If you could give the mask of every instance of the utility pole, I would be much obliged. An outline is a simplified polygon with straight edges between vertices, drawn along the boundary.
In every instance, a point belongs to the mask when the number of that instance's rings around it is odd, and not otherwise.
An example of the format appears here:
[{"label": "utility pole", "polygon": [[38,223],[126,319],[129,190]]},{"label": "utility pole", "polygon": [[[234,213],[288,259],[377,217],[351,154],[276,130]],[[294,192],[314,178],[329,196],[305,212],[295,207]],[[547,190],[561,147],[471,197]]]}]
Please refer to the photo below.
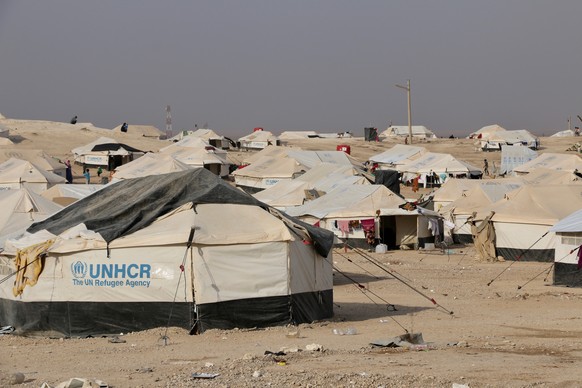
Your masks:
[{"label": "utility pole", "polygon": [[408,117],[409,137],[409,144],[412,144],[412,128],[411,107],[411,93],[410,80],[407,80],[407,86],[405,86],[397,84],[395,86],[399,88],[403,89],[407,91],[408,109]]},{"label": "utility pole", "polygon": [[169,139],[173,136],[172,130],[172,126],[171,111],[170,105],[167,105],[166,108],[166,138]]}]

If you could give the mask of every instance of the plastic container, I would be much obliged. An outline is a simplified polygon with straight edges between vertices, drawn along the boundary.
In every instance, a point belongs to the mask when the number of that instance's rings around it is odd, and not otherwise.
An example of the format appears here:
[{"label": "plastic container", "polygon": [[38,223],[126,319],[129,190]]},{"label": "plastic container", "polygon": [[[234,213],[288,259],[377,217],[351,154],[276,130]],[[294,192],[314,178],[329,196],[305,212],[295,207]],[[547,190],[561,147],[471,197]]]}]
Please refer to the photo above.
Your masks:
[{"label": "plastic container", "polygon": [[386,253],[387,251],[387,245],[385,244],[378,244],[377,246],[376,244],[375,251],[377,253]]},{"label": "plastic container", "polygon": [[336,147],[336,151],[342,151],[348,154],[352,153],[351,152],[351,147],[352,146],[343,144],[341,145],[337,145]]}]

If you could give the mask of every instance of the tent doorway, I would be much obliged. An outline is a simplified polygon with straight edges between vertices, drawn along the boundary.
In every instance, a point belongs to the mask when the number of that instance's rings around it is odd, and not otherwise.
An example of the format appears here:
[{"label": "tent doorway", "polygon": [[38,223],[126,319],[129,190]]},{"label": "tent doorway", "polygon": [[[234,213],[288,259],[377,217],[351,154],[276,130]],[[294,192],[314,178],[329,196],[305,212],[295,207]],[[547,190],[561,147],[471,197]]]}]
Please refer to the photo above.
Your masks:
[{"label": "tent doorway", "polygon": [[380,234],[380,238],[383,243],[387,245],[388,249],[397,249],[396,238],[396,216],[380,216],[380,225],[379,230]]}]

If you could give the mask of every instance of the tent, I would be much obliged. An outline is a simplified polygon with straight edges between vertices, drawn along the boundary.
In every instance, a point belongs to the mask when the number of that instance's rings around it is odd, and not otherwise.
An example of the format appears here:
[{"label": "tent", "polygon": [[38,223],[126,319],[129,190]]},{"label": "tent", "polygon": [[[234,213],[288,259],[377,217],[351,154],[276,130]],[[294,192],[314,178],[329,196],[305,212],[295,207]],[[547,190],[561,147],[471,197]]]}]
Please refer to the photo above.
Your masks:
[{"label": "tent", "polygon": [[240,144],[240,149],[245,150],[260,150],[270,145],[279,146],[279,141],[277,137],[269,131],[259,130],[238,139],[238,141]]},{"label": "tent", "polygon": [[471,225],[468,221],[474,212],[491,205],[500,200],[508,193],[521,187],[523,184],[513,180],[498,179],[494,180],[477,180],[478,183],[471,188],[463,192],[460,197],[449,204],[440,208],[438,213],[442,214],[445,220],[449,221],[449,228],[445,228],[451,236],[454,242],[461,243],[468,243],[473,242]]},{"label": "tent", "polygon": [[506,129],[497,124],[493,124],[495,125],[491,125],[485,126],[478,130],[472,133],[467,137],[470,139],[481,139],[486,140],[490,138],[496,133],[500,131],[506,131]]},{"label": "tent", "polygon": [[582,171],[582,159],[577,155],[551,153],[543,153],[535,159],[516,167],[512,170],[519,175],[526,174],[532,172],[541,167],[554,170],[563,171],[568,171],[572,172],[576,170]]},{"label": "tent", "polygon": [[[392,137],[405,137],[409,136],[410,131],[408,126],[390,126],[384,131],[379,136],[385,138]],[[420,138],[436,138],[437,136],[425,126],[416,126],[412,125],[412,133],[413,137]]]},{"label": "tent", "polygon": [[229,173],[230,162],[226,159],[226,152],[217,149],[211,146],[208,148],[193,148],[178,146],[164,149],[160,154],[166,155],[176,160],[181,163],[194,167],[204,168],[216,175],[223,177],[228,175]]},{"label": "tent", "polygon": [[397,170],[403,173],[403,181],[407,181],[415,176],[420,175],[426,186],[431,183],[430,179],[431,173],[436,174],[439,178],[439,182],[431,182],[434,184],[441,184],[440,180],[440,176],[451,177],[449,176],[459,177],[474,178],[482,176],[482,171],[478,168],[456,158],[449,154],[428,152],[423,155],[405,164],[396,166]]},{"label": "tent", "polygon": [[36,193],[40,193],[56,184],[65,182],[65,178],[47,171],[30,162],[24,160],[13,158],[10,159],[0,164],[0,190],[26,188]]},{"label": "tent", "polygon": [[312,196],[319,196],[328,192],[341,185],[360,184],[370,184],[367,179],[357,173],[356,169],[348,166],[342,166],[326,163],[323,163],[311,169],[305,173],[291,180],[283,180],[264,190],[253,194],[254,197],[263,202],[282,210],[295,206],[300,206]]},{"label": "tent", "polygon": [[13,190],[4,190],[0,191],[0,206],[3,210],[0,213],[0,252],[4,247],[4,243],[6,239],[18,237],[23,234],[32,223],[43,220],[60,210],[62,207],[25,188]]},{"label": "tent", "polygon": [[503,145],[521,145],[529,148],[536,149],[539,147],[539,139],[526,130],[515,130],[509,131],[496,131],[486,138],[480,138],[480,148],[485,151],[501,151]]},{"label": "tent", "polygon": [[493,213],[490,220],[495,230],[495,241],[490,241],[495,247],[496,254],[506,259],[534,261],[550,261],[554,260],[556,241],[555,233],[549,233],[549,229],[561,219],[582,207],[582,185],[525,185],[507,194],[502,199],[480,210],[473,220],[478,221]]},{"label": "tent", "polygon": [[141,177],[151,175],[163,174],[173,172],[189,170],[196,167],[180,162],[169,155],[155,153],[146,153],[145,155],[135,160],[117,168],[114,173],[112,183],[124,179],[128,179]]},{"label": "tent", "polygon": [[143,155],[145,152],[134,148],[125,144],[121,143],[114,139],[105,137],[101,137],[81,147],[74,148],[72,151],[74,155],[74,161],[83,165],[104,166],[110,171]]},{"label": "tent", "polygon": [[287,140],[295,140],[313,138],[319,137],[319,135],[314,131],[285,131],[280,134],[278,138],[282,141]]},{"label": "tent", "polygon": [[48,171],[60,176],[65,177],[65,165],[59,160],[49,155],[45,151],[38,149],[25,149],[8,147],[6,148],[0,148],[0,162],[6,161],[11,158],[22,159],[30,162],[46,171]]},{"label": "tent", "polygon": [[226,138],[217,134],[216,132],[211,129],[200,128],[193,131],[182,131],[175,136],[169,139],[169,140],[173,142],[177,142],[186,138],[191,137],[195,138],[199,138],[205,141],[210,145],[220,149],[228,150],[230,147],[230,141]]},{"label": "tent", "polygon": [[363,166],[353,158],[342,151],[304,151],[279,147],[285,151],[283,152],[272,153],[276,156],[265,156],[256,160],[251,164],[232,172],[236,185],[251,193],[255,193],[270,187],[282,180],[289,180],[295,178],[314,167],[324,163],[328,163],[351,168],[361,168],[363,171]]},{"label": "tent", "polygon": [[[134,331],[169,325],[187,328],[196,333],[215,328],[223,329],[261,327],[303,323],[331,317],[333,312],[332,263],[331,251],[333,234],[294,219],[263,204],[203,169],[124,180],[103,189],[98,194],[82,199],[43,221],[32,225],[28,230],[29,234],[6,245],[12,272],[31,262],[26,271],[19,271],[13,286],[7,282],[0,284],[0,313],[4,324],[14,326],[18,332],[54,331],[69,336],[84,336]],[[40,254],[44,261],[35,261]]]},{"label": "tent", "polygon": [[67,206],[75,202],[80,199],[92,194],[97,191],[101,190],[105,185],[99,184],[57,184],[40,194],[43,198],[47,199],[61,206]]},{"label": "tent", "polygon": [[404,164],[413,160],[414,160],[428,152],[425,147],[397,144],[391,148],[379,154],[374,155],[369,158],[371,162],[379,164],[378,169],[387,169],[394,168],[394,166]]},{"label": "tent", "polygon": [[550,137],[572,137],[576,135],[574,130],[569,129],[567,130],[559,131],[551,135]]},{"label": "tent", "polygon": [[416,243],[418,212],[405,210],[400,207],[405,205],[406,201],[382,185],[348,185],[338,187],[323,196],[308,202],[300,206],[286,209],[287,213],[312,224],[318,223],[320,227],[334,232],[337,237],[355,246],[366,247],[366,225],[371,223],[376,237],[390,248],[394,248],[403,245],[411,245]]},{"label": "tent", "polygon": [[580,250],[582,246],[582,208],[572,213],[561,220],[551,227],[550,231],[556,234],[556,245],[554,259],[554,269],[553,284],[574,287],[582,287],[581,264],[580,258],[582,254]]}]

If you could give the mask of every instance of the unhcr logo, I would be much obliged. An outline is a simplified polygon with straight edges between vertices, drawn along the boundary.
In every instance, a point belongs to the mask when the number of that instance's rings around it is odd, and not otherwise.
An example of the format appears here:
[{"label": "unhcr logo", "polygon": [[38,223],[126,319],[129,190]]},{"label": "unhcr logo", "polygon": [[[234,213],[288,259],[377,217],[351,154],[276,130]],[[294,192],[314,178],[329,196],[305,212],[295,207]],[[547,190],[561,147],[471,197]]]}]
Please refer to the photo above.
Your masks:
[{"label": "unhcr logo", "polygon": [[83,278],[86,276],[88,267],[86,263],[79,261],[78,261],[71,264],[71,271],[74,277],[78,279]]}]

